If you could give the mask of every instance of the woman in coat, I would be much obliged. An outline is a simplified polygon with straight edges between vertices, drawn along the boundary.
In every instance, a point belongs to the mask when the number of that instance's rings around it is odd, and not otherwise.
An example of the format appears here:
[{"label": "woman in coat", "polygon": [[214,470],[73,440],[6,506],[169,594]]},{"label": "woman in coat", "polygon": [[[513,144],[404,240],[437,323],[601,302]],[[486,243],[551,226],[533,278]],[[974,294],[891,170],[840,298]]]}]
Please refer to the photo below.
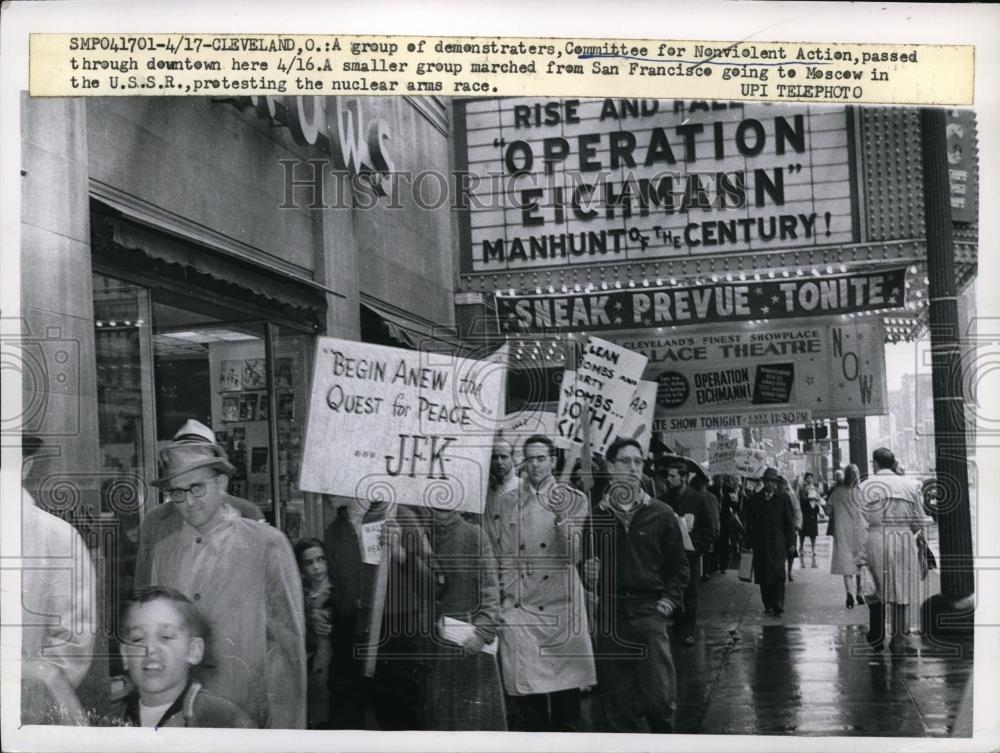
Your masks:
[{"label": "woman in coat", "polygon": [[[465,520],[458,511],[433,509],[432,544],[437,595],[436,614],[439,632],[435,644],[435,657],[430,663],[427,681],[427,715],[430,730],[502,731],[506,729],[504,701],[496,655],[485,650],[488,645],[496,649],[499,597],[496,562],[487,538],[477,525]],[[442,618],[452,618],[473,626],[460,645],[441,638],[440,629]]]},{"label": "woman in coat", "polygon": [[[861,545],[859,538],[861,504],[858,486],[859,482],[859,470],[857,465],[851,464],[845,467],[843,480],[831,491],[828,500],[830,506],[831,524],[829,528],[832,533],[833,547],[830,573],[842,575],[846,594],[846,608],[851,609],[856,604],[864,604],[856,562]],[[854,593],[852,593],[852,581],[854,585]]]}]

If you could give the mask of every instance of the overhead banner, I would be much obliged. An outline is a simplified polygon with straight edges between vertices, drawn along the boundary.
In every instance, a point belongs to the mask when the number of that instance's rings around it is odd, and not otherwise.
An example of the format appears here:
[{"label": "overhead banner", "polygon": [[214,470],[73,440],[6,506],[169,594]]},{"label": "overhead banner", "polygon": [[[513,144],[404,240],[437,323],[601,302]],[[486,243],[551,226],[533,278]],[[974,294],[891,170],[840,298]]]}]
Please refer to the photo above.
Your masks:
[{"label": "overhead banner", "polygon": [[582,356],[575,373],[567,372],[560,388],[560,400],[557,412],[557,443],[564,448],[575,444],[582,445],[584,440],[581,418],[584,406],[589,405],[591,449],[601,455],[617,437],[626,421],[635,392],[647,363],[646,356],[599,338],[589,337],[583,349]]},{"label": "overhead banner", "polygon": [[501,324],[507,332],[600,331],[806,317],[905,308],[905,266],[876,272],[863,272],[817,277],[798,277],[715,283],[710,285],[678,287],[651,286],[556,295],[497,296],[496,300]]},{"label": "overhead banner", "polygon": [[615,261],[647,262],[661,259],[813,247],[855,242],[847,111],[845,107],[643,99],[544,99],[506,98],[464,103],[464,153],[472,188],[468,234],[462,244],[462,273],[516,272]]},{"label": "overhead banner", "polygon": [[805,423],[817,418],[852,417],[885,414],[887,405],[882,323],[877,317],[819,322],[804,319],[786,326],[743,326],[738,329],[716,328],[685,334],[651,335],[643,332],[614,338],[618,344],[649,358],[643,378],[658,382],[654,431],[718,430],[760,426]]},{"label": "overhead banner", "polygon": [[387,501],[422,507],[441,507],[479,514],[483,508],[494,432],[500,413],[506,374],[505,358],[496,355],[488,362],[323,337],[319,337],[317,347],[300,483],[301,490],[357,498],[364,501]]}]

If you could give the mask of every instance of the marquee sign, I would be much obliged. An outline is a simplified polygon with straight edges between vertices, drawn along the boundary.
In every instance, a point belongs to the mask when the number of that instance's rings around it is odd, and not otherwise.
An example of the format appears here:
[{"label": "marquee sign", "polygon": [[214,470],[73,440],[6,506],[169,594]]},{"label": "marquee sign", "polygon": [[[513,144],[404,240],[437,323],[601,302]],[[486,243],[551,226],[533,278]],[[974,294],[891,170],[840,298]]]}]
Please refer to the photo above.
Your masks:
[{"label": "marquee sign", "polygon": [[462,272],[515,272],[617,261],[647,261],[696,255],[727,254],[836,244],[855,241],[848,145],[848,118],[846,108],[760,103],[719,103],[654,100],[554,100],[514,98],[465,102],[465,157],[470,176],[470,227],[462,246]]},{"label": "marquee sign", "polygon": [[779,326],[757,327],[718,327],[657,335],[647,331],[613,336],[614,342],[649,359],[642,379],[658,382],[654,431],[713,430],[802,423],[821,418],[878,415],[886,411],[886,386],[882,323],[878,318],[840,319],[824,321],[802,319]]},{"label": "marquee sign", "polygon": [[805,317],[901,308],[905,307],[905,267],[870,273],[862,272],[820,277],[791,277],[698,286],[666,287],[640,287],[565,294],[502,296],[496,298],[500,325],[506,332],[599,331]]}]

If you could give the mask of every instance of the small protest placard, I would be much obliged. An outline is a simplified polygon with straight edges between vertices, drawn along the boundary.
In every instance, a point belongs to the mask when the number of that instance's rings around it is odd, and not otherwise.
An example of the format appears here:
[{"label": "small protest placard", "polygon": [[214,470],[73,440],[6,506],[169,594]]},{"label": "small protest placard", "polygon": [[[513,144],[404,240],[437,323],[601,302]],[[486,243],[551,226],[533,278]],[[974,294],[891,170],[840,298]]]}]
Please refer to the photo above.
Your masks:
[{"label": "small protest placard", "polygon": [[709,471],[712,475],[721,474],[732,474],[737,473],[735,459],[738,448],[738,440],[734,438],[724,438],[711,443],[708,454]]},{"label": "small protest placard", "polygon": [[639,381],[629,405],[629,411],[619,432],[620,436],[629,437],[638,441],[641,445],[643,454],[647,453],[652,436],[652,429],[656,405],[656,397],[658,386],[656,381]]},{"label": "small protest placard", "polygon": [[384,525],[384,520],[361,524],[361,537],[360,541],[362,561],[366,564],[375,565],[380,563],[382,552],[382,547],[380,541],[382,529]]}]

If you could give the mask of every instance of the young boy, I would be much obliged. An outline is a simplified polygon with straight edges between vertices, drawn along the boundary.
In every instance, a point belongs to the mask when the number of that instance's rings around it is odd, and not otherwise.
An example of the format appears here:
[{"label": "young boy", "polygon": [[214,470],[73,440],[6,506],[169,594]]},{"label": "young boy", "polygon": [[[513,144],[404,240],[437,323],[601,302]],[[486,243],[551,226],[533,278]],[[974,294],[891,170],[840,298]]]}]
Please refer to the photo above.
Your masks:
[{"label": "young boy", "polygon": [[121,652],[126,668],[135,688],[123,701],[120,717],[127,725],[149,727],[228,727],[251,728],[256,726],[250,717],[229,700],[206,691],[191,677],[192,671],[202,663],[210,637],[209,625],[189,599],[174,589],[163,587],[149,587],[136,592],[126,607],[123,615]]}]

